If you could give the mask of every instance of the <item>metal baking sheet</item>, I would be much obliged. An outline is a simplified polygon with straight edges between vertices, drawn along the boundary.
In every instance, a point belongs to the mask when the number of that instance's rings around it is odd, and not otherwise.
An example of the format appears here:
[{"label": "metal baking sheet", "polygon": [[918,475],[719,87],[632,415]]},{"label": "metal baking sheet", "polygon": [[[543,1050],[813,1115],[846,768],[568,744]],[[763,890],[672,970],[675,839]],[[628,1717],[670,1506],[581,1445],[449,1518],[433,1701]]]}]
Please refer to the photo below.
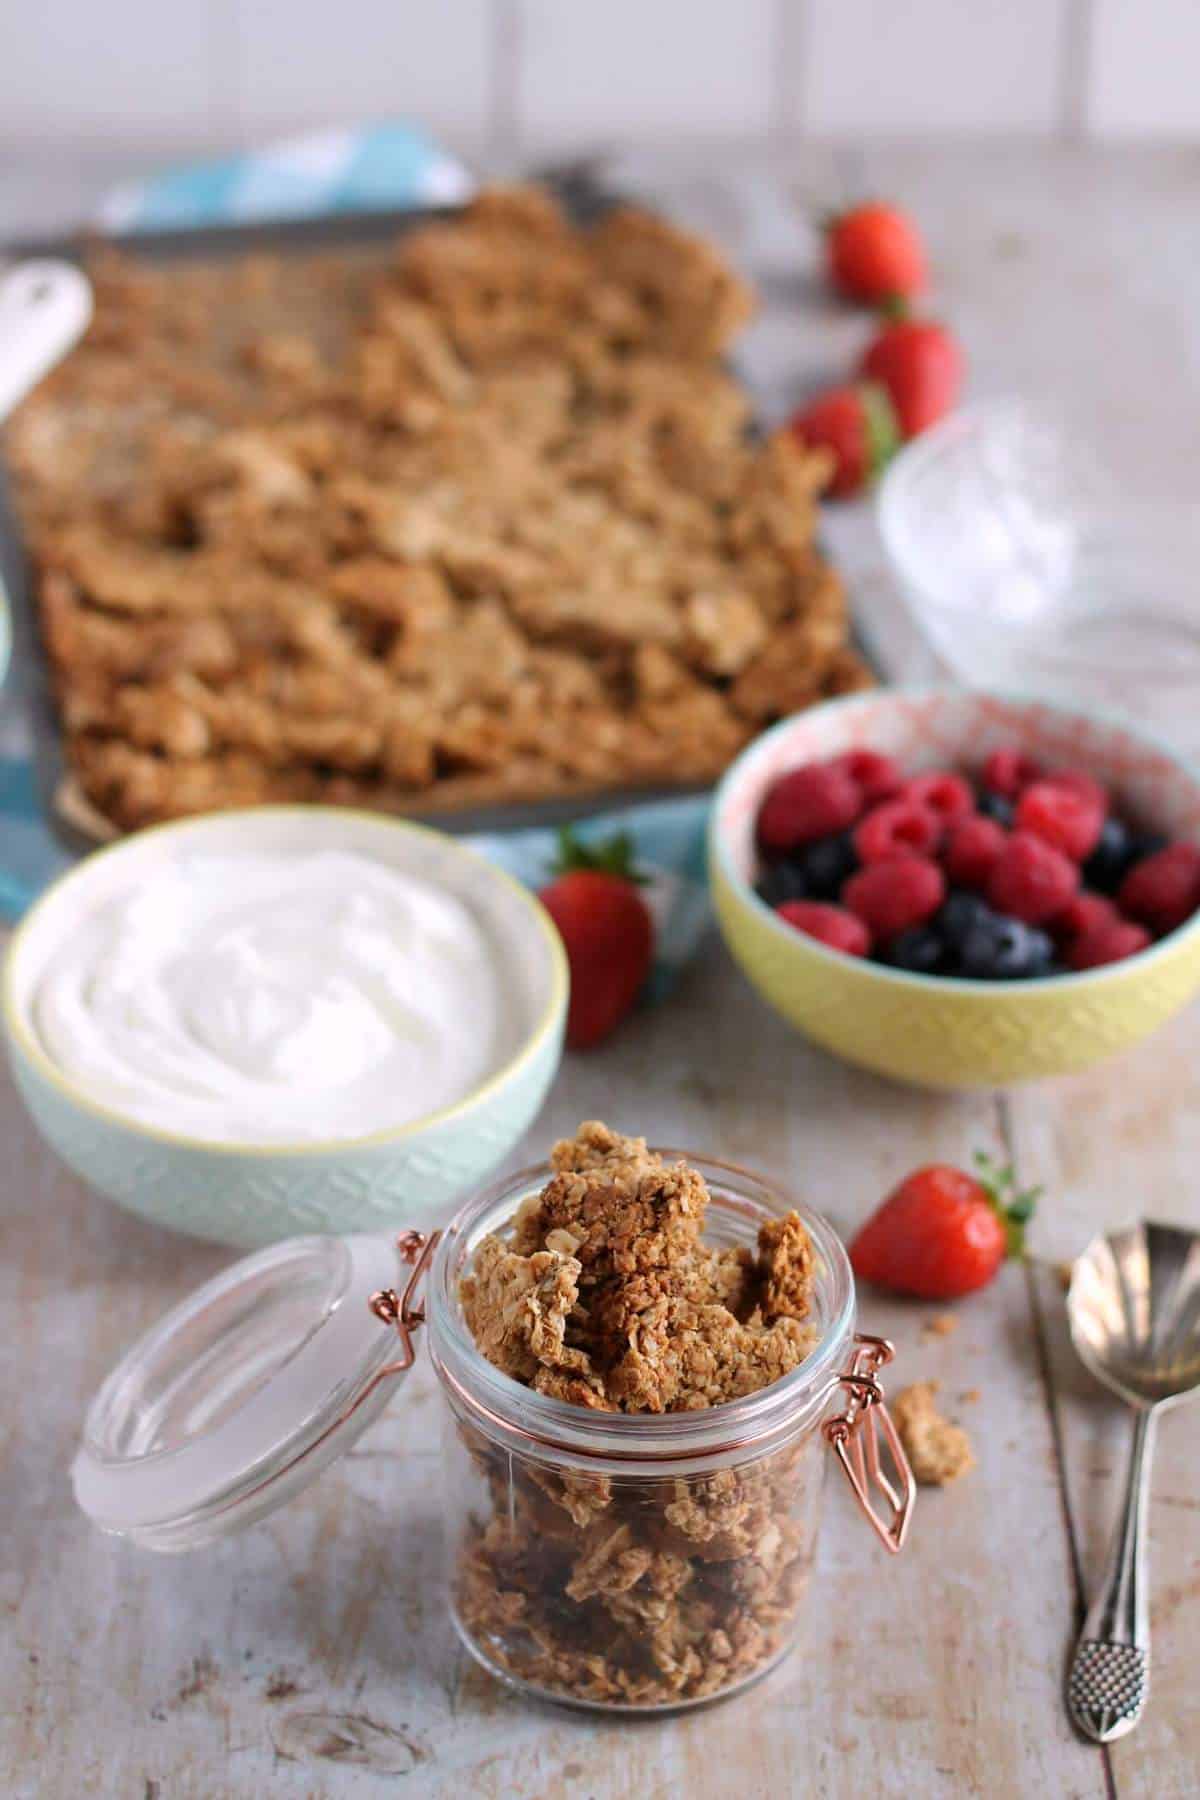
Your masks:
[{"label": "metal baking sheet", "polygon": [[[151,262],[232,260],[254,253],[281,255],[384,247],[402,233],[436,218],[454,216],[455,208],[329,215],[314,219],[103,235],[88,231],[6,245],[0,257],[49,256],[81,261],[102,245]],[[0,461],[0,576],[10,604],[13,643],[11,666],[0,697],[0,742],[27,737],[32,741],[38,792],[47,826],[57,843],[71,855],[82,855],[102,840],[65,817],[59,799],[68,775],[48,664],[41,644],[33,571],[24,550],[10,483]],[[414,810],[413,816],[453,833],[555,825],[626,805],[704,792],[703,785],[592,790],[583,795],[448,812]],[[584,170],[551,171],[549,181],[576,216],[593,215],[614,199]],[[879,673],[868,647],[852,625],[851,639],[861,656]]]}]

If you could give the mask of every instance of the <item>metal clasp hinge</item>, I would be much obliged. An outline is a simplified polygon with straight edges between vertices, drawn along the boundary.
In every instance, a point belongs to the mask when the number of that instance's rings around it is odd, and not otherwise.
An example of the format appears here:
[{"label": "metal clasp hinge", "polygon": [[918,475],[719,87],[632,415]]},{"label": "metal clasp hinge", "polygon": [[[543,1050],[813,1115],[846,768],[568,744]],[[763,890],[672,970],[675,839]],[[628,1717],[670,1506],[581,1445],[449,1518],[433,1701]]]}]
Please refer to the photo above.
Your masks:
[{"label": "metal clasp hinge", "polygon": [[[915,1496],[915,1483],[902,1443],[884,1401],[884,1390],[876,1378],[878,1370],[892,1359],[895,1350],[888,1340],[856,1333],[854,1355],[848,1368],[833,1383],[849,1395],[843,1411],[824,1422],[823,1433],[833,1448],[863,1512],[888,1551],[895,1554],[903,1547],[911,1518]],[[892,1468],[891,1474],[886,1470],[880,1452],[881,1433]],[[887,1503],[887,1513],[879,1510],[871,1489],[877,1489]]]},{"label": "metal clasp hinge", "polygon": [[417,1290],[428,1269],[431,1258],[442,1234],[437,1230],[427,1236],[419,1231],[409,1230],[398,1237],[396,1247],[402,1261],[411,1266],[411,1273],[400,1297],[393,1288],[378,1290],[369,1297],[368,1305],[377,1318],[394,1328],[401,1344],[401,1355],[379,1375],[397,1374],[413,1366],[416,1354],[412,1333],[425,1322],[425,1306],[417,1301]]}]

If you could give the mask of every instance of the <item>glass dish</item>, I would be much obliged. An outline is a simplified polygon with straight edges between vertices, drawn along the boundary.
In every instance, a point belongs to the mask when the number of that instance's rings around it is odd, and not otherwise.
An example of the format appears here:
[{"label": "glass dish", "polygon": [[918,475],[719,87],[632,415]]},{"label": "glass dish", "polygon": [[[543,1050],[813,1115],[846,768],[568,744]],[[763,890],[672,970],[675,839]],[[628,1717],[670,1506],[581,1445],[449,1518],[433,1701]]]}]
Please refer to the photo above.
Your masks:
[{"label": "glass dish", "polygon": [[1065,426],[1014,400],[965,408],[910,445],[894,460],[881,485],[877,509],[884,545],[917,624],[956,675],[970,685],[1006,686],[1140,713],[1150,704],[1158,727],[1176,737],[1200,733],[1194,705],[1200,669],[1200,508],[1145,497]]}]

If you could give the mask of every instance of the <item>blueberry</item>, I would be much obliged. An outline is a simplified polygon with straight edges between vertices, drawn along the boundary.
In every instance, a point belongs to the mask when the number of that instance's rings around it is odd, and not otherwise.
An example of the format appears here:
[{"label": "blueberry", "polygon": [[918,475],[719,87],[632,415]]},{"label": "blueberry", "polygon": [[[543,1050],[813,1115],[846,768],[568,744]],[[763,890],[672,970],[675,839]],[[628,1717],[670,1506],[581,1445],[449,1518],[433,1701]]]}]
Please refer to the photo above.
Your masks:
[{"label": "blueberry", "polygon": [[959,952],[967,936],[978,927],[991,927],[1000,917],[978,895],[964,890],[956,890],[951,892],[936,917],[935,926],[950,951]]},{"label": "blueberry", "polygon": [[1142,861],[1167,847],[1169,841],[1164,835],[1135,833],[1130,836],[1128,859],[1124,873],[1128,872],[1139,865]]},{"label": "blueberry", "polygon": [[977,921],[964,936],[960,949],[962,974],[972,978],[988,980],[1029,979],[1047,974],[1053,961],[1053,944],[1047,934],[1018,920],[993,914],[990,919]]},{"label": "blueberry", "polygon": [[1006,827],[1011,826],[1014,816],[1014,807],[1012,801],[1005,797],[985,790],[979,794],[977,801],[977,809],[980,814]]},{"label": "blueberry", "polygon": [[1138,861],[1164,847],[1167,840],[1161,836],[1135,832],[1118,818],[1110,816],[1105,821],[1096,847],[1083,866],[1084,884],[1096,891],[1107,894],[1115,893],[1125,875]]},{"label": "blueberry", "polygon": [[912,927],[898,934],[887,947],[883,959],[892,966],[910,972],[924,974],[936,974],[944,968],[947,958],[946,946],[938,931],[927,925]]},{"label": "blueberry", "polygon": [[779,861],[769,864],[756,884],[755,891],[768,906],[774,908],[786,902],[808,898],[809,891],[803,871],[797,863],[792,861]]},{"label": "blueberry", "polygon": [[820,900],[837,900],[844,882],[859,868],[859,859],[850,833],[845,833],[819,840],[810,846],[800,859],[810,897]]},{"label": "blueberry", "polygon": [[1096,891],[1109,894],[1115,892],[1132,862],[1131,844],[1132,834],[1120,819],[1110,816],[1104,822],[1096,847],[1083,865],[1084,884]]}]

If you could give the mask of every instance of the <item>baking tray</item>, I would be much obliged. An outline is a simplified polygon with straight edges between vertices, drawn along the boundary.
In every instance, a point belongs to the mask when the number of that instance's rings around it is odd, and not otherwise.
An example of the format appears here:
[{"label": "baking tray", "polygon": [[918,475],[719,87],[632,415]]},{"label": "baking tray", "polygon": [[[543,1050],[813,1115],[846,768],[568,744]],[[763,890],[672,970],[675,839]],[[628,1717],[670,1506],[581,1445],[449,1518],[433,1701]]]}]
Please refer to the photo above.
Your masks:
[{"label": "baking tray", "polygon": [[[10,604],[12,645],[11,665],[0,696],[0,743],[25,740],[32,743],[37,793],[48,831],[63,850],[76,857],[96,847],[106,834],[90,828],[62,798],[70,789],[47,658],[41,644],[33,567],[24,550],[10,481],[0,457],[0,576]],[[439,218],[453,217],[459,208],[423,208],[326,215],[318,218],[112,234],[83,230],[66,235],[11,243],[0,249],[0,257],[55,257],[80,262],[100,247],[110,248],[151,263],[211,262],[259,253],[282,255],[384,247],[406,231]],[[455,834],[558,824],[628,805],[704,793],[704,784],[586,790],[543,801],[517,802],[443,812],[414,809],[412,816]],[[530,177],[553,189],[574,217],[582,221],[595,217],[621,197],[603,186],[590,163],[557,165]],[[851,620],[851,643],[878,676],[878,664]]]}]

